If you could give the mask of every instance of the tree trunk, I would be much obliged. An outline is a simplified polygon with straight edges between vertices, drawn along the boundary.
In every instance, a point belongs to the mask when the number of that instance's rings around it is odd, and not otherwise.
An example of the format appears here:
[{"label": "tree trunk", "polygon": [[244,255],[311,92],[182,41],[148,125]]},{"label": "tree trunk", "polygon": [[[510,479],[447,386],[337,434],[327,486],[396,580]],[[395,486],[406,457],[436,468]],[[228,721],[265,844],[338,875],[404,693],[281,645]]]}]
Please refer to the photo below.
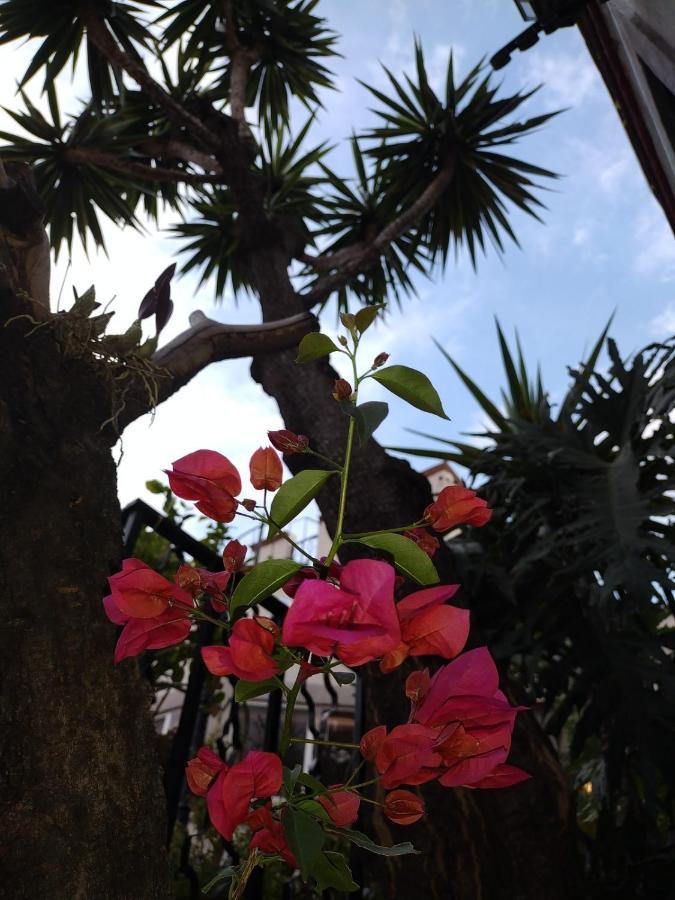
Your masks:
[{"label": "tree trunk", "polygon": [[[569,793],[553,748],[531,713],[520,714],[513,742],[512,761],[533,774],[529,782],[502,790],[448,790],[434,784],[423,786],[429,816],[416,826],[402,829],[375,815],[371,824],[384,844],[410,838],[423,853],[387,861],[380,857],[368,857],[367,868],[378,897],[407,899],[422,896],[431,900],[556,900],[584,896],[576,853],[573,817]],[[295,365],[292,351],[256,358],[252,368],[253,377],[276,399],[287,428],[309,435],[313,447],[321,453],[339,458],[343,451],[347,422],[330,395],[336,375],[326,361],[304,366]],[[418,520],[431,497],[428,481],[404,461],[391,457],[372,439],[365,448],[356,450],[352,463],[345,530],[355,532],[408,524]],[[364,679],[364,707],[366,728],[385,723],[391,726],[406,721],[408,706],[402,685],[408,670],[384,677],[371,665]],[[330,532],[336,525],[337,491],[326,487],[317,499]],[[442,546],[435,559],[442,581],[453,581],[452,555]],[[316,458],[294,455],[285,460],[293,472],[317,465]]]},{"label": "tree trunk", "polygon": [[100,601],[106,592],[106,577],[118,567],[121,555],[120,512],[116,494],[116,473],[110,450],[112,436],[100,428],[111,414],[110,375],[104,363],[94,359],[69,330],[67,315],[54,316],[29,336],[32,325],[26,318],[8,319],[26,312],[25,297],[21,301],[5,280],[0,292],[0,598],[1,718],[2,897],[54,900],[105,900],[170,897],[169,874],[164,846],[166,813],[160,780],[156,741],[149,712],[150,696],[133,661],[113,666],[114,627],[106,618]]}]

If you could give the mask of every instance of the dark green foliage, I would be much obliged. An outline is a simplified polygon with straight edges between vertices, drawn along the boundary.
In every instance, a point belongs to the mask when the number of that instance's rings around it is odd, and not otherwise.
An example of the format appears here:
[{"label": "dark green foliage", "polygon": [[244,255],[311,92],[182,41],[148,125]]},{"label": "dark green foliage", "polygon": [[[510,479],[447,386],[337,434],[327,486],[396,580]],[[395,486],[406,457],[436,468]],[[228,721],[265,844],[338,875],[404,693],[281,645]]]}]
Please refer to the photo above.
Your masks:
[{"label": "dark green foliage", "polygon": [[[336,36],[326,27],[325,20],[313,13],[319,0],[240,0],[232,4],[236,22],[236,38],[254,57],[247,86],[247,106],[257,106],[261,119],[266,119],[275,127],[289,124],[289,96],[293,96],[311,110],[321,103],[316,89],[333,87],[331,73],[319,60],[335,55]],[[220,73],[215,89],[224,99],[229,93],[231,68],[228,56],[228,42],[223,18],[224,0],[184,0],[171,4],[159,21],[165,24],[164,46],[170,46],[188,35],[186,49],[193,56],[215,58],[215,71]]]},{"label": "dark green foliage", "polygon": [[[515,359],[499,331],[508,388],[502,402],[503,413],[453,364],[495,426],[487,433],[488,445],[482,449],[452,442],[453,450],[435,454],[463,464],[483,480],[480,490],[495,511],[491,524],[449,544],[457,553],[480,626],[499,660],[516,674],[529,701],[540,708],[544,726],[555,739],[578,797],[578,820],[587,837],[588,861],[600,896],[665,897],[659,890],[673,880],[675,805],[675,513],[675,340],[649,346],[624,362],[613,341],[601,337],[586,364],[571,372],[572,384],[556,416],[538,377],[530,380],[520,349]],[[602,345],[609,351],[610,367],[606,374],[596,366]]]},{"label": "dark green foliage", "polygon": [[455,175],[439,200],[419,223],[418,230],[431,261],[445,262],[450,247],[465,245],[475,266],[477,249],[485,250],[486,239],[491,240],[498,251],[503,252],[503,234],[518,242],[507,218],[507,201],[537,219],[537,209],[543,207],[532,192],[535,185],[530,176],[553,179],[554,173],[503,154],[499,148],[512,144],[541,126],[556,113],[551,113],[505,124],[504,120],[518,111],[535,92],[517,93],[509,97],[498,97],[498,88],[491,83],[491,76],[480,63],[457,85],[455,78],[452,53],[449,58],[444,99],[438,98],[429,83],[421,46],[416,44],[416,81],[405,76],[405,86],[385,69],[395,96],[389,96],[372,87],[367,87],[382,106],[374,110],[383,123],[366,134],[375,144],[366,152],[383,166],[384,191],[402,209],[411,204],[421,195],[440,168],[450,160],[455,160]]},{"label": "dark green foliage", "polygon": [[[353,137],[354,178],[337,175],[325,165],[326,145],[302,150],[324,90],[332,88],[332,76],[325,64],[335,53],[336,36],[316,12],[319,0],[186,0],[180,2],[92,0],[84,6],[73,0],[0,0],[0,43],[32,37],[40,41],[23,83],[43,68],[53,122],[24,100],[27,111],[13,116],[27,135],[3,133],[2,156],[32,163],[48,214],[52,246],[71,245],[74,232],[103,246],[100,212],[119,224],[138,227],[139,210],[156,222],[163,207],[177,214],[171,230],[185,240],[185,270],[199,269],[203,280],[215,275],[216,295],[221,298],[229,282],[234,294],[251,292],[246,257],[262,238],[260,223],[244,236],[230,185],[213,162],[213,145],[202,146],[189,125],[196,119],[214,136],[226,129],[234,57],[244,62],[246,105],[255,109],[244,152],[252,191],[261,197],[269,230],[263,227],[264,239],[281,245],[288,259],[306,263],[290,269],[299,289],[310,290],[327,275],[341,275],[320,300],[336,295],[340,308],[347,309],[352,296],[363,306],[413,293],[412,270],[429,275],[437,262],[445,263],[450,247],[466,246],[473,261],[489,239],[501,253],[504,235],[516,239],[507,217],[510,206],[535,215],[541,204],[534,195],[535,179],[552,177],[550,172],[504,154],[501,150],[545,123],[550,114],[509,122],[531,95],[525,92],[502,98],[480,65],[457,84],[451,55],[443,99],[430,87],[421,47],[416,45],[416,77],[399,81],[389,72],[390,95],[369,87],[378,102],[379,125]],[[91,95],[82,111],[61,125],[52,84],[67,63],[75,64],[83,41],[86,45]],[[101,56],[83,24],[93,14],[120,52],[152,73],[158,90],[142,87]],[[388,240],[375,240],[409,211],[451,162],[454,176]],[[310,264],[305,250],[319,245],[323,255],[369,247],[366,257],[334,267]],[[313,114],[301,129],[290,134],[289,102],[293,96]],[[174,107],[161,102],[161,90],[174,100]]]},{"label": "dark green foliage", "polygon": [[[24,38],[43,39],[22,79],[21,86],[25,85],[40,69],[44,68],[45,90],[69,61],[74,66],[80,52],[85,32],[79,16],[79,0],[4,0],[0,5],[0,44]],[[128,54],[140,58],[137,48],[146,46],[150,35],[143,23],[137,17],[143,7],[158,7],[156,0],[135,0],[131,2],[114,2],[110,0],[92,0],[92,4],[105,22],[107,28]],[[98,105],[110,102],[121,88],[121,73],[105,59],[91,42],[85,39],[88,71],[93,100]]]}]

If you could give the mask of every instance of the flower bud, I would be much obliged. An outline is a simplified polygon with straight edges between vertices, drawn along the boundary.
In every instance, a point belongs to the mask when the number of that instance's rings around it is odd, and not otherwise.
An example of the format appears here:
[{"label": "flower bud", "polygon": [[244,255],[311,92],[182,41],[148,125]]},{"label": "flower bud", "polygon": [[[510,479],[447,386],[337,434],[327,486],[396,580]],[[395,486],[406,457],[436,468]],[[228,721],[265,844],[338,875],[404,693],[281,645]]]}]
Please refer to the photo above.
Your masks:
[{"label": "flower bud", "polygon": [[288,455],[296,453],[301,453],[306,451],[309,444],[309,440],[306,436],[296,434],[289,430],[282,429],[277,431],[268,431],[268,437],[273,447],[277,450]]},{"label": "flower bud", "polygon": [[394,790],[387,794],[384,801],[384,814],[393,822],[400,825],[410,825],[420,820],[424,814],[425,809],[423,801],[420,797],[408,790]]},{"label": "flower bud", "polygon": [[226,571],[232,573],[240,571],[243,566],[247,551],[247,547],[236,540],[231,540],[225,547],[222,554],[223,560],[223,566]]},{"label": "flower bud", "polygon": [[347,338],[343,335],[339,335],[338,337],[338,341],[341,345],[345,347],[348,346],[348,342]]},{"label": "flower bud", "polygon": [[353,393],[352,386],[344,379],[340,378],[335,381],[333,395],[334,399],[339,402],[351,399],[352,393]]},{"label": "flower bud", "polygon": [[255,500],[249,498],[241,500],[241,505],[243,505],[245,509],[251,512],[255,510],[256,504]]},{"label": "flower bud", "polygon": [[382,366],[386,363],[389,358],[389,354],[385,352],[380,352],[375,358],[372,365],[372,368],[378,368]]},{"label": "flower bud", "polygon": [[342,324],[352,332],[355,330],[356,326],[355,316],[353,314],[345,313],[341,313],[340,317]]}]

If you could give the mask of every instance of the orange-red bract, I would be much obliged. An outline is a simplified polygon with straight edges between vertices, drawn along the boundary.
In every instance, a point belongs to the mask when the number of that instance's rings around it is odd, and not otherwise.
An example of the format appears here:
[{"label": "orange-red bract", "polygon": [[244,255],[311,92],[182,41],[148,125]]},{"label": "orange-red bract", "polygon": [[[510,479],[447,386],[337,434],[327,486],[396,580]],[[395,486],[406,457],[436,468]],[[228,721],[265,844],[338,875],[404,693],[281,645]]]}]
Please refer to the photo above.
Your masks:
[{"label": "orange-red bract", "polygon": [[275,491],[280,487],[283,477],[283,470],[280,457],[272,447],[261,447],[252,454],[250,461],[250,480],[253,487],[259,490]]},{"label": "orange-red bract", "polygon": [[485,525],[491,519],[492,511],[488,506],[486,501],[477,496],[475,491],[463,487],[459,485],[451,485],[445,487],[440,493],[435,501],[427,507],[424,513],[424,518],[436,531],[443,532],[455,526],[462,524],[469,524],[478,527]]},{"label": "orange-red bract", "polygon": [[332,785],[330,792],[320,795],[317,799],[326,811],[335,825],[342,827],[346,827],[357,821],[361,798],[357,792],[348,790],[339,790],[343,785]]},{"label": "orange-red bract", "polygon": [[205,515],[218,521],[225,522],[232,521],[236,512],[237,503],[234,498],[241,490],[241,479],[235,466],[224,456],[216,451],[198,450],[174,462],[172,470],[166,470],[172,491],[183,499],[195,501],[197,508]]},{"label": "orange-red bract", "polygon": [[399,645],[401,636],[394,600],[394,568],[387,563],[373,560],[353,560],[346,564],[341,571],[339,588],[320,580],[306,580],[300,585],[283,624],[282,638],[284,646],[303,647],[320,656],[335,656],[349,666],[357,666],[378,658]]},{"label": "orange-red bract", "polygon": [[209,788],[218,774],[222,771],[226,771],[228,767],[213,751],[206,747],[202,747],[198,752],[197,756],[188,761],[185,774],[189,789],[198,796],[206,796]]},{"label": "orange-red bract", "polygon": [[123,561],[121,571],[108,578],[109,585],[116,605],[122,613],[134,618],[153,618],[164,612],[171,604],[192,608],[192,599],[185,591],[156,572],[140,559],[128,558]]},{"label": "orange-red bract", "polygon": [[282,760],[274,753],[259,751],[251,751],[243,761],[220,773],[208,792],[207,801],[209,816],[213,825],[226,840],[231,840],[235,828],[247,818],[251,801],[257,798],[267,798],[279,793],[282,782]]},{"label": "orange-red bract", "polygon": [[380,665],[382,672],[389,672],[396,668],[409,656],[437,655],[450,660],[463,649],[469,634],[469,611],[464,609],[444,604],[458,591],[458,585],[445,585],[425,589],[412,593],[399,602],[396,607],[401,627],[401,643],[384,657]]},{"label": "orange-red bract", "polygon": [[236,539],[228,542],[224,549],[222,554],[224,571],[231,573],[236,573],[242,569],[248,548]]},{"label": "orange-red bract", "polygon": [[384,803],[384,812],[385,816],[395,823],[401,825],[408,825],[413,824],[421,819],[424,814],[425,808],[422,799],[411,791],[399,789],[390,792],[385,796]]},{"label": "orange-red bract", "polygon": [[202,657],[207,668],[211,673],[219,676],[234,675],[246,681],[254,682],[268,679],[278,674],[280,670],[272,655],[279,630],[272,619],[264,617],[243,618],[236,621],[232,629],[228,647],[210,646],[202,648]]}]

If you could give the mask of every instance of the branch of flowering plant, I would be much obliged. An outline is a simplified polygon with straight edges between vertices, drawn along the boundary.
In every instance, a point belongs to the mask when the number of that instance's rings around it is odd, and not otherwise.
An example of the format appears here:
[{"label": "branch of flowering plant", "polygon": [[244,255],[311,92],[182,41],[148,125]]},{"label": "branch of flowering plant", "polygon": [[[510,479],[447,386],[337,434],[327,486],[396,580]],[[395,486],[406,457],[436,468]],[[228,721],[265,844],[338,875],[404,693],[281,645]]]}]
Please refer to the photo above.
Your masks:
[{"label": "branch of flowering plant", "polygon": [[254,520],[263,524],[273,525],[277,530],[276,536],[284,539],[293,547],[307,558],[313,564],[318,566],[322,563],[298,544],[284,531],[279,526],[271,517],[268,511],[265,503],[263,507],[265,514],[264,516],[255,513],[253,514],[243,513],[238,511],[237,515]]},{"label": "branch of flowering plant", "polygon": [[303,453],[312,455],[330,464],[335,467],[337,471],[342,471],[343,467],[341,464],[322,454],[308,447]]},{"label": "branch of flowering plant", "polygon": [[[339,503],[335,534],[330,550],[325,560],[325,565],[329,568],[335,557],[338,549],[343,540],[342,530],[343,526],[346,506],[346,499],[350,467],[356,425],[354,417],[350,417],[349,422],[344,462],[341,472],[341,485]],[[359,338],[357,333],[353,330],[352,335],[354,346],[353,351],[348,353],[351,359],[354,384],[353,402],[356,403],[358,396],[358,375],[356,363],[356,355],[359,343]]]},{"label": "branch of flowering plant", "polygon": [[307,744],[341,748],[352,749],[359,749],[359,744],[357,744],[342,742],[328,741],[316,739],[296,738],[290,738],[290,744]]},{"label": "branch of flowering plant", "polygon": [[292,740],[291,736],[295,703],[301,688],[303,679],[303,674],[301,669],[297,674],[296,679],[287,696],[283,728],[279,744],[279,753],[282,758],[286,755],[291,745]]},{"label": "branch of flowering plant", "polygon": [[426,520],[420,519],[413,523],[405,526],[360,533],[343,533],[343,540],[353,540],[385,534],[398,533],[402,533],[424,525]]}]

